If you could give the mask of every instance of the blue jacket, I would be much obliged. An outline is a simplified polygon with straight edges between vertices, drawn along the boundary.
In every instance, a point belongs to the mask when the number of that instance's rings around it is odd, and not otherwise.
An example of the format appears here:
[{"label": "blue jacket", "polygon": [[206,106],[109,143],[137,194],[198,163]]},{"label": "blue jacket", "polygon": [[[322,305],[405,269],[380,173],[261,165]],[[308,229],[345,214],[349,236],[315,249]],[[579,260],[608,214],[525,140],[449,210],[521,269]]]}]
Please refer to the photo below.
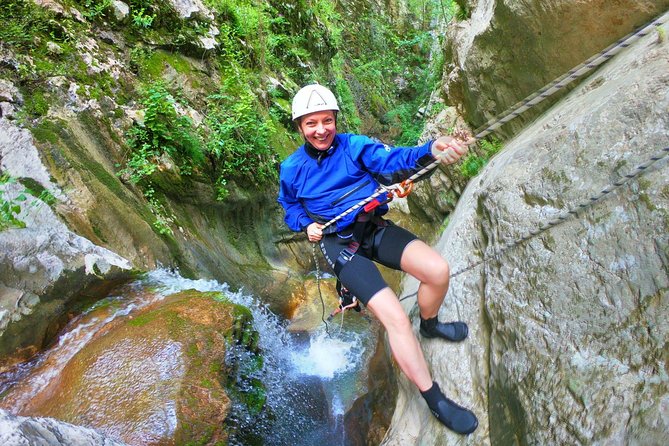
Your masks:
[{"label": "blue jacket", "polygon": [[[391,147],[365,136],[348,134],[337,134],[332,147],[324,152],[302,145],[281,164],[279,202],[285,210],[285,222],[292,231],[301,231],[314,221],[325,223],[371,195],[375,192],[379,184],[390,185],[406,179],[435,160],[430,151],[432,141],[418,147]],[[337,222],[336,232],[344,229],[355,221],[356,213],[351,213]],[[377,215],[387,212],[387,205],[377,208]]]}]

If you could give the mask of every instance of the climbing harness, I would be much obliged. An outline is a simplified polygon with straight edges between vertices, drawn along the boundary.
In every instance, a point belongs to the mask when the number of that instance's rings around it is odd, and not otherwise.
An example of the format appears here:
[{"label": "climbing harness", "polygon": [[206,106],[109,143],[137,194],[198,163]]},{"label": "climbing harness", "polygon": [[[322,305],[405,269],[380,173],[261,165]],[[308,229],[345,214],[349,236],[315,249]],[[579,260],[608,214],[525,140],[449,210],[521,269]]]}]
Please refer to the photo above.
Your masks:
[{"label": "climbing harness", "polygon": [[[669,10],[642,28],[629,34],[543,87],[539,90],[495,116],[475,131],[474,141],[479,140],[546,99],[607,61],[637,40],[649,34],[659,26],[663,25],[669,18]],[[649,167],[669,154],[669,146],[652,157],[646,162],[638,166],[629,174],[601,190],[600,193],[564,211],[556,218],[542,224],[516,240],[509,242],[489,255],[451,274],[451,278],[471,270],[482,264],[499,257],[506,251],[526,241],[563,222],[569,217],[597,202],[614,190],[642,174]],[[323,225],[324,229],[362,207],[367,212],[392,200],[393,196],[406,197],[411,191],[414,182],[437,167],[443,161],[440,155],[434,161],[402,182],[388,186],[381,185],[373,194],[331,219]],[[414,293],[401,298],[400,302],[417,294]],[[320,294],[319,275],[317,271],[317,282]],[[323,322],[325,310],[323,303]],[[314,243],[314,260],[316,260]],[[380,200],[376,199],[381,196],[385,196]]]},{"label": "climbing harness", "polygon": [[320,269],[316,252],[316,243],[312,243],[312,255],[316,268],[316,273],[317,287],[322,307],[322,312],[321,319],[325,326],[326,333],[328,337],[332,337],[329,331],[329,327],[328,322],[332,320],[339,312],[342,315],[339,330],[341,332],[343,325],[343,318],[346,310],[353,309],[358,312],[361,312],[360,303],[354,295],[344,288],[342,284],[338,281],[337,291],[340,299],[340,306],[330,314],[326,321],[325,314],[325,305],[320,285]]}]

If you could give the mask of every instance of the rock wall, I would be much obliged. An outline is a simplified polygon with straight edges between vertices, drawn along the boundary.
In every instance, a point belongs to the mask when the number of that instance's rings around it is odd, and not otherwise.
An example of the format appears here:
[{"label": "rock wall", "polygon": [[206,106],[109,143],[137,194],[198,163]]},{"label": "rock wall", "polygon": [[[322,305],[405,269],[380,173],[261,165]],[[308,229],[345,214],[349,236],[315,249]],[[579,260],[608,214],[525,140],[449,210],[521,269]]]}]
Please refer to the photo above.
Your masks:
[{"label": "rock wall", "polygon": [[4,445],[23,446],[38,445],[51,446],[60,446],[64,444],[93,444],[103,446],[124,446],[124,444],[109,438],[92,429],[78,426],[48,418],[32,418],[15,416],[0,408],[0,440]]},{"label": "rock wall", "polygon": [[[533,0],[467,0],[458,2],[465,5],[471,14],[468,19],[450,28],[446,50],[454,64],[444,74],[444,92],[450,103],[458,106],[469,122],[476,126],[482,125],[489,119],[537,90],[663,12],[669,8],[669,0],[646,0],[642,1],[566,0],[537,1]],[[512,134],[536,117],[540,107],[508,124],[507,134]]]},{"label": "rock wall", "polygon": [[[0,231],[0,338],[0,358],[15,353],[26,357],[48,342],[64,319],[71,300],[74,296],[100,285],[103,275],[112,284],[115,278],[127,277],[132,265],[127,259],[71,231],[57,216],[56,212],[43,200],[25,192],[26,188],[18,183],[10,183],[3,186],[3,198],[21,206],[21,211],[17,217],[26,227]],[[0,169],[26,181],[30,180],[65,207],[73,203],[51,179],[46,168],[42,163],[29,131],[19,128],[6,119],[0,119]]]},{"label": "rock wall", "polygon": [[[436,380],[450,397],[475,411],[481,421],[477,432],[463,440],[434,421],[418,392],[401,376],[397,407],[383,445],[516,444],[667,444],[669,440],[669,347],[669,324],[666,317],[669,307],[669,165],[666,156],[637,178],[553,228],[518,244],[513,242],[630,173],[669,145],[669,44],[665,27],[623,52],[515,138],[466,188],[437,247],[456,271],[485,258],[486,263],[454,277],[447,299],[440,311],[441,319],[462,319],[470,324],[470,339],[456,346],[433,340],[421,341]],[[403,301],[417,331],[418,319],[414,298]],[[410,278],[405,281],[405,296],[415,291],[418,283]],[[514,246],[495,256],[508,242]]]}]

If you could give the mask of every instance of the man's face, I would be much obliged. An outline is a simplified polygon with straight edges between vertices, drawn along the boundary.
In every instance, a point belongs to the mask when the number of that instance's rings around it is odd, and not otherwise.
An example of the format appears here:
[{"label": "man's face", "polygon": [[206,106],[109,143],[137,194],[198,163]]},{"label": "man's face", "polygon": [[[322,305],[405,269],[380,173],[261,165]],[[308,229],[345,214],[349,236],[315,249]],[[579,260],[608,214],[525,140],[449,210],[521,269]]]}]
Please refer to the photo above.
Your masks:
[{"label": "man's face", "polygon": [[301,133],[309,143],[319,150],[327,150],[332,146],[336,132],[336,121],[334,111],[329,110],[312,113],[305,116],[300,120],[299,128]]}]

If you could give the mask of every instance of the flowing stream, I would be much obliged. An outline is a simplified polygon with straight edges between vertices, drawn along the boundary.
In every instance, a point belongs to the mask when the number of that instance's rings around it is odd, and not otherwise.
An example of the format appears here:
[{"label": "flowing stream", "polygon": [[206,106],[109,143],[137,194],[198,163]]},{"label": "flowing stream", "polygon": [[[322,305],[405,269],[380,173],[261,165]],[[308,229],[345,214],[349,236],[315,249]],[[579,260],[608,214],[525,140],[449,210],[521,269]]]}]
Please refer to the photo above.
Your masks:
[{"label": "flowing stream", "polygon": [[[162,269],[150,273],[145,277],[123,287],[69,323],[52,347],[32,360],[0,375],[0,396],[11,390],[13,396],[11,412],[20,412],[34,394],[43,389],[94,336],[118,318],[130,317],[134,311],[174,293],[190,289],[221,292],[232,302],[248,307],[253,314],[255,330],[259,333],[259,346],[265,359],[258,377],[264,384],[267,393],[266,408],[260,415],[252,415],[244,412],[243,406],[234,403],[228,422],[237,424],[229,443],[233,445],[262,444],[320,445],[324,446],[345,444],[344,415],[355,399],[366,391],[366,367],[374,348],[376,330],[370,327],[370,322],[356,314],[333,320],[328,335],[323,326],[311,334],[291,334],[286,329],[287,321],[283,321],[255,298],[241,291],[232,292],[227,285],[211,280],[190,280],[182,277],[177,273]],[[244,350],[231,347],[227,354],[231,358],[245,354]]]}]

